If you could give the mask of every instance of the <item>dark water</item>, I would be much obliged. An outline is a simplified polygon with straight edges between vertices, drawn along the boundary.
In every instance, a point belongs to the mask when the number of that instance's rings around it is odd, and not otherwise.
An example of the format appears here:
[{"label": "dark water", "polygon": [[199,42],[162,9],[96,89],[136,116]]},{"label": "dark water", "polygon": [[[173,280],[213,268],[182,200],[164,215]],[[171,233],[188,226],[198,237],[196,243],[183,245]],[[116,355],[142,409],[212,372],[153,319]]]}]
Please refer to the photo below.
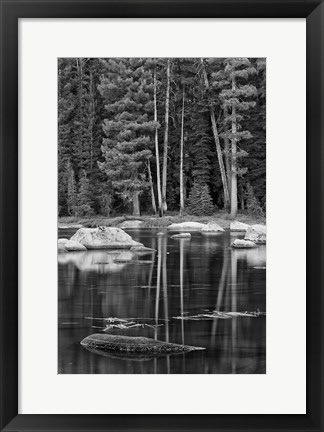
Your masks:
[{"label": "dark water", "polygon": [[[175,317],[187,317],[221,311],[225,312],[266,311],[266,253],[265,246],[250,250],[231,250],[230,245],[235,238],[243,238],[241,234],[226,233],[208,236],[193,231],[191,240],[170,239],[172,233],[164,231],[165,236],[156,236],[162,230],[150,229],[127,230],[134,239],[158,251],[145,255],[138,255],[126,250],[122,251],[103,250],[60,254],[58,258],[58,311],[59,345],[58,372],[67,374],[76,373],[88,374],[169,373],[258,374],[266,372],[266,317],[262,314],[256,317],[243,316],[225,319],[217,318],[182,320]],[[142,361],[104,356],[89,352],[80,345],[80,341],[90,334],[102,332],[108,326],[107,333],[134,336],[143,336],[176,343],[204,347],[208,349]],[[74,231],[60,230],[59,237],[69,237]],[[126,329],[111,328],[111,325],[134,326]],[[118,318],[110,323],[106,318]],[[129,263],[121,262],[131,259]]]}]

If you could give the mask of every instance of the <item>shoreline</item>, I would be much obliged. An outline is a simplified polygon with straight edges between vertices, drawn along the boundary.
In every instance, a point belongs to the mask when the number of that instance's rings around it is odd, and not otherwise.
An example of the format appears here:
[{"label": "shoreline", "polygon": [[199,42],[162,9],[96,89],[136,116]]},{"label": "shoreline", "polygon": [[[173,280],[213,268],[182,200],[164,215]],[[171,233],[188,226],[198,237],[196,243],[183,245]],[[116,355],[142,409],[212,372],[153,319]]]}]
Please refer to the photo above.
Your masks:
[{"label": "shoreline", "polygon": [[139,221],[143,222],[137,228],[165,228],[172,223],[189,222],[194,222],[207,223],[213,221],[220,225],[222,228],[227,229],[230,227],[230,223],[234,221],[245,223],[249,225],[260,224],[266,224],[266,217],[258,217],[244,213],[238,213],[235,219],[233,219],[224,211],[220,211],[209,216],[203,216],[185,215],[181,217],[177,214],[172,215],[172,214],[161,217],[150,215],[139,216],[125,215],[113,217],[98,216],[88,217],[58,217],[58,228],[72,228],[81,225],[88,228],[100,226],[115,227],[120,227],[121,224],[126,221]]}]

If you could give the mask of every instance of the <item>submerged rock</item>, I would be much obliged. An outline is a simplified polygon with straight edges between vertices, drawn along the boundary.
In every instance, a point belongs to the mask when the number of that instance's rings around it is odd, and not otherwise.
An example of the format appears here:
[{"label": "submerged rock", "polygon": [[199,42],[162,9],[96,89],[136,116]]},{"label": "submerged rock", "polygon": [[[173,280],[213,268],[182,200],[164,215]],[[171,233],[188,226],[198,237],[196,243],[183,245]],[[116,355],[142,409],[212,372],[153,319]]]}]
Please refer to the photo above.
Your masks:
[{"label": "submerged rock", "polygon": [[249,225],[238,221],[234,221],[230,223],[230,231],[235,232],[246,232],[249,227]]},{"label": "submerged rock", "polygon": [[84,245],[78,242],[72,240],[68,240],[64,245],[64,246],[67,250],[68,251],[86,251],[87,249]]},{"label": "submerged rock", "polygon": [[134,337],[106,334],[94,334],[87,337],[81,341],[81,345],[91,351],[98,353],[108,353],[123,354],[135,357],[139,356],[144,357],[156,356],[181,353],[197,350],[204,350],[205,348],[177,344],[165,342],[144,337]]},{"label": "submerged rock", "polygon": [[266,225],[256,224],[255,225],[249,226],[246,232],[244,239],[247,240],[251,241],[258,244],[265,244],[266,242]]},{"label": "submerged rock", "polygon": [[59,242],[58,240],[58,253],[64,253],[68,252],[66,248],[65,247],[65,243]]},{"label": "submerged rock", "polygon": [[181,239],[182,238],[191,238],[191,234],[189,233],[179,233],[181,234],[176,234],[171,236],[171,238],[177,239],[177,238]]},{"label": "submerged rock", "polygon": [[232,246],[234,248],[242,249],[243,248],[245,249],[256,248],[257,246],[254,242],[247,240],[236,239],[233,243]]},{"label": "submerged rock", "polygon": [[70,240],[75,241],[82,244],[88,249],[129,249],[136,246],[145,247],[140,243],[134,241],[131,236],[123,231],[122,229],[114,227],[100,227],[96,228],[81,228],[72,236]]},{"label": "submerged rock", "polygon": [[197,222],[188,221],[188,222],[177,223],[173,223],[166,228],[168,229],[188,229],[200,231],[206,224],[201,223]]},{"label": "submerged rock", "polygon": [[219,225],[215,222],[212,221],[207,224],[201,229],[201,233],[206,234],[221,232],[222,232],[226,231]]},{"label": "submerged rock", "polygon": [[138,252],[143,253],[147,253],[154,252],[157,250],[143,246],[134,246],[129,249],[133,252],[140,253]]}]

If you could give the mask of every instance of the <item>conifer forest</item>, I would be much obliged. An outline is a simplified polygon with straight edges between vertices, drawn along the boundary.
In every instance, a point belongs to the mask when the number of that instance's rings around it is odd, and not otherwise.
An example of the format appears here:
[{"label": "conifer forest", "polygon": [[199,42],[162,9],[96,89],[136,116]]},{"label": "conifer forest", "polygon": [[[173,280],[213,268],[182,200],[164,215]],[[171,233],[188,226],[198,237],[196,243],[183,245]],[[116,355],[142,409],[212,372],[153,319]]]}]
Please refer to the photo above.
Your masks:
[{"label": "conifer forest", "polygon": [[59,58],[58,63],[58,204],[59,216],[91,217],[97,215],[112,217],[124,214],[137,216],[144,215],[162,216],[172,211],[179,215],[211,215],[222,209],[234,219],[239,211],[265,216],[266,210],[266,59],[262,58]]},{"label": "conifer forest", "polygon": [[59,214],[58,235],[58,373],[67,374],[266,374],[266,60],[262,58],[60,58],[58,62],[58,203]]}]

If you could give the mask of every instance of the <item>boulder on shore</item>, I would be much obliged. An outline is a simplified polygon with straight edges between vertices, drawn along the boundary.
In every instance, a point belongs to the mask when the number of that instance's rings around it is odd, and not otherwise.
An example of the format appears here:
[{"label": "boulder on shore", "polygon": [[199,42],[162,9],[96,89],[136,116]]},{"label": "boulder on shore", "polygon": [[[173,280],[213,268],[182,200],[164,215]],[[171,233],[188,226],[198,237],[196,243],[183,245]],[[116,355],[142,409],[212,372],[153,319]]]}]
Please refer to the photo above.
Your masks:
[{"label": "boulder on shore", "polygon": [[132,247],[139,246],[143,247],[143,244],[137,242],[133,240],[131,236],[119,228],[113,227],[99,227],[97,228],[81,228],[72,236],[70,240],[77,242],[83,245],[88,249],[129,249]]},{"label": "boulder on shore", "polygon": [[67,251],[85,251],[87,250],[85,246],[82,244],[78,242],[71,240],[70,240],[64,244],[64,248],[65,247]]},{"label": "boulder on shore", "polygon": [[225,230],[219,225],[215,222],[213,221],[208,223],[201,229],[201,233],[206,234],[210,234],[220,232],[224,232]]},{"label": "boulder on shore", "polygon": [[249,226],[249,227],[246,232],[246,234],[244,238],[244,240],[248,240],[253,242],[257,244],[265,244],[266,242],[266,225],[256,224],[255,225]]},{"label": "boulder on shore", "polygon": [[246,232],[249,227],[249,225],[238,221],[234,221],[230,223],[230,231],[233,232]]},{"label": "boulder on shore", "polygon": [[247,249],[256,248],[257,246],[254,242],[247,240],[237,239],[233,242],[232,246],[233,248],[242,249]]},{"label": "boulder on shore", "polygon": [[126,220],[119,224],[119,228],[123,229],[136,228],[140,227],[143,223],[143,221],[137,220]]},{"label": "boulder on shore", "polygon": [[64,245],[70,240],[67,238],[60,238],[62,239],[58,239],[58,244]]},{"label": "boulder on shore", "polygon": [[179,239],[184,238],[191,238],[191,234],[189,233],[179,233],[181,234],[176,234],[171,236],[171,238]]},{"label": "boulder on shore", "polygon": [[167,229],[174,229],[176,230],[187,229],[200,231],[206,224],[200,223],[199,222],[187,221],[189,222],[173,223],[171,225],[167,226]]},{"label": "boulder on shore", "polygon": [[204,348],[178,344],[165,342],[145,337],[135,337],[105,334],[94,334],[85,338],[81,341],[81,345],[91,351],[98,354],[107,353],[121,354],[127,356],[135,356],[133,357],[141,356],[152,357],[164,355],[182,353],[197,350],[203,350]]}]

